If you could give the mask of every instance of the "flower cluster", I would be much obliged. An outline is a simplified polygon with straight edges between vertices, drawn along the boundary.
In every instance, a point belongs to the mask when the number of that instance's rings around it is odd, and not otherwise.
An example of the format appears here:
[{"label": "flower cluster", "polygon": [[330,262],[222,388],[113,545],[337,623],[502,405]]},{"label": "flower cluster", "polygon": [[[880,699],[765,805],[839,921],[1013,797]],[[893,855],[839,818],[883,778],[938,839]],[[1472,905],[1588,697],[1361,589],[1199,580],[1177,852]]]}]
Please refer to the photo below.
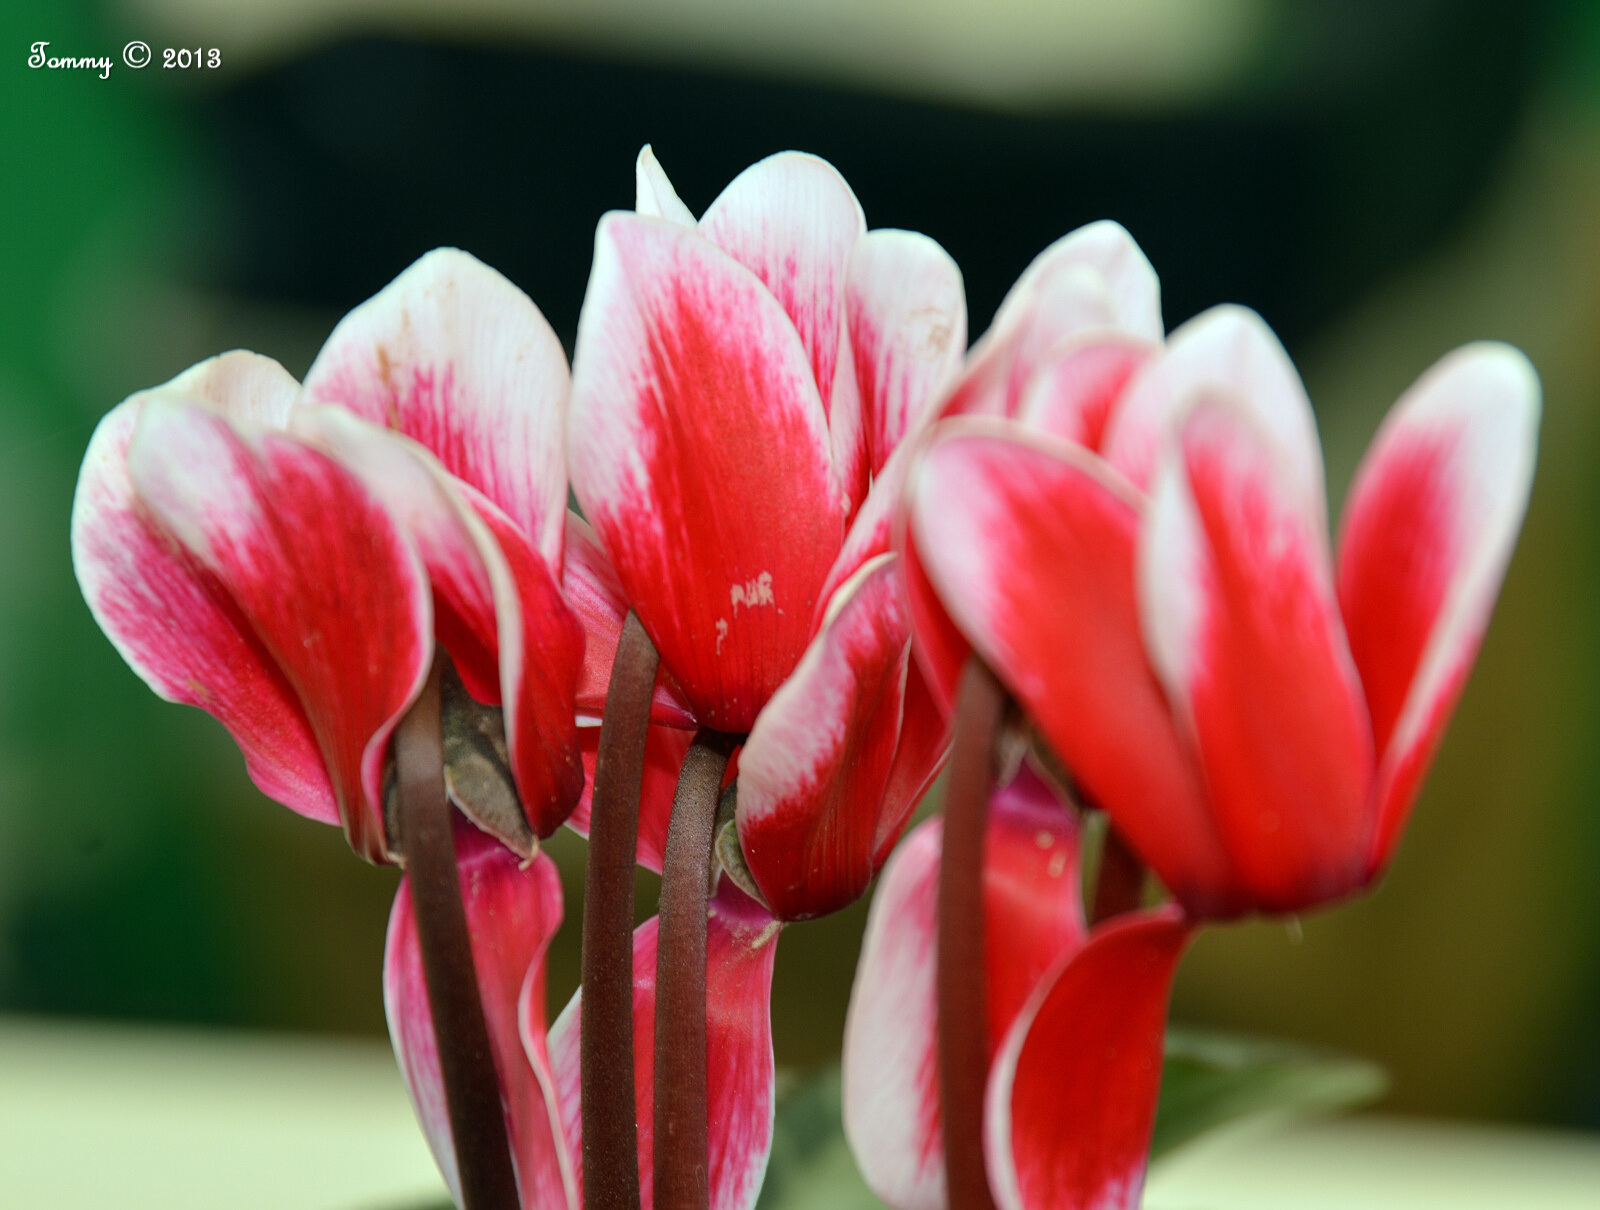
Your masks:
[{"label": "flower cluster", "polygon": [[[575,1208],[584,1202],[583,993],[547,1023],[543,955],[564,914],[559,880],[539,840],[597,823],[619,647],[632,614],[659,658],[639,775],[637,861],[662,871],[687,754],[707,734],[733,753],[722,780],[716,884],[704,916],[705,1205],[753,1206],[771,1144],[775,1088],[768,1002],[780,929],[853,903],[880,873],[844,1039],[846,1130],[869,1184],[899,1210],[947,1206],[936,948],[943,822],[933,817],[896,842],[949,754],[962,668],[981,662],[1015,703],[981,847],[985,1067],[982,1154],[995,1204],[1010,1208],[1137,1206],[1150,1137],[1170,981],[1194,929],[1214,918],[1303,911],[1359,891],[1382,873],[1474,659],[1520,526],[1537,447],[1538,381],[1519,352],[1487,343],[1450,353],[1395,406],[1356,477],[1332,553],[1316,424],[1293,364],[1257,315],[1222,306],[1166,335],[1155,274],[1125,230],[1103,222],[1066,236],[1030,266],[970,354],[960,271],[926,236],[868,227],[847,183],[821,159],[787,152],[748,168],[695,220],[647,147],[638,159],[636,210],[602,218],[571,367],[539,309],[507,280],[459,250],[431,252],[338,325],[302,384],[266,357],[229,352],[122,403],[97,428],[84,462],[71,522],[74,563],[90,610],[128,662],[161,697],[206,709],[232,733],[260,790],[309,818],[342,825],[357,854],[407,867],[401,724],[433,692],[461,902],[520,1205]],[[408,872],[390,917],[383,990],[395,1049],[429,1143],[459,1204],[465,1196],[421,907]],[[632,994],[639,1201],[653,1202],[658,924],[634,932]],[[1083,909],[1084,823],[1097,810],[1163,892],[1091,921]]]},{"label": "flower cluster", "polygon": [[[1078,861],[1077,829],[1027,767],[991,803],[983,866],[990,1058],[984,1119],[986,1164],[997,1205],[1015,1208],[1137,1206],[1154,1109],[1165,1007],[1175,967],[1196,924],[1249,912],[1300,913],[1363,888],[1383,871],[1478,649],[1521,523],[1534,468],[1539,384],[1525,357],[1505,345],[1475,344],[1446,355],[1392,409],[1347,494],[1337,561],[1330,558],[1321,452],[1308,397],[1282,346],[1253,311],[1218,306],[1163,338],[1156,274],[1123,229],[1101,222],[1067,236],[1036,259],[1007,297],[923,439],[901,503],[917,648],[941,703],[952,703],[962,663],[975,651],[1025,709],[1045,771],[1065,771],[1079,804],[1098,806],[1177,902],[1085,928],[1071,878]],[[918,1076],[934,1067],[931,891],[941,826],[931,819],[902,845],[874,902],[846,1040],[846,1123],[866,1175],[887,1202],[908,1209],[945,1204],[938,1098]]]}]

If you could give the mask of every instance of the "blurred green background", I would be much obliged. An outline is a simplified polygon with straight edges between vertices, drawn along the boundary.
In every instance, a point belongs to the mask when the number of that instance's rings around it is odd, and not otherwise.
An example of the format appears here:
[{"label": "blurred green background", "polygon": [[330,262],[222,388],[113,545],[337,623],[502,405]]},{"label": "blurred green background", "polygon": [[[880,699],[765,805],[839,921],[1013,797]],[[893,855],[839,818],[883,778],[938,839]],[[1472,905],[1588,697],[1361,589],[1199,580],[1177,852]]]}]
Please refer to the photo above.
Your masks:
[{"label": "blurred green background", "polygon": [[[965,4],[531,3],[10,0],[0,13],[0,907],[0,1010],[315,1031],[380,1033],[380,946],[395,875],[354,861],[337,831],[305,822],[259,796],[223,731],[199,712],[160,703],[125,667],[91,621],[71,576],[66,525],[79,459],[96,419],[126,395],[227,347],[250,346],[302,374],[335,320],[431,246],[456,243],[510,275],[539,303],[570,347],[597,216],[632,203],[632,156],[648,140],[696,211],[748,162],[791,145],[829,157],[859,191],[870,225],[921,228],[945,244],[965,271],[975,334],[1033,253],[1081,222],[1109,216],[1127,225],[1162,274],[1169,328],[1215,301],[1254,305],[1289,343],[1317,406],[1336,501],[1383,410],[1440,353],[1474,337],[1511,339],[1533,357],[1547,389],[1541,464],[1526,529],[1477,670],[1390,878],[1370,899],[1302,922],[1209,930],[1179,976],[1176,1018],[1347,1047],[1383,1061],[1396,1077],[1391,1109],[1600,1128],[1600,623],[1600,16],[1590,4],[1215,0],[1001,5],[979,19]],[[807,1067],[835,1057],[865,905],[787,932],[781,945],[773,1016],[779,1064]],[[551,957],[551,999],[559,1007],[575,984],[582,842],[567,836],[552,846],[567,873],[569,921]],[[27,50],[114,57],[135,36],[157,49],[152,68],[95,73],[27,69]],[[165,46],[219,47],[219,70],[162,71]]]}]

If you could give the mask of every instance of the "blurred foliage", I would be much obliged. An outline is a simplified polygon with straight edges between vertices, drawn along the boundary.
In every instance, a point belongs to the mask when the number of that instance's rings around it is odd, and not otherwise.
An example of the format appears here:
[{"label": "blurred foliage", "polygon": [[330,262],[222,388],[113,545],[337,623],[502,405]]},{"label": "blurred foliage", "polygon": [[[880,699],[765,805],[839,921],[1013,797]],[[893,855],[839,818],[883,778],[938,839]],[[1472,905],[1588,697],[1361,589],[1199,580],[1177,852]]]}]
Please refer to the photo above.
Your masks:
[{"label": "blurred foliage", "polygon": [[1167,1033],[1161,1090],[1150,1155],[1152,1161],[1207,1132],[1227,1124],[1267,1116],[1282,1119],[1354,1109],[1381,1099],[1389,1084],[1382,1067],[1365,1060],[1280,1041],[1174,1026]]},{"label": "blurred foliage", "polygon": [[[1280,1121],[1356,1108],[1380,1098],[1387,1085],[1382,1068],[1368,1061],[1277,1041],[1177,1027],[1168,1032],[1162,1087],[1151,1151],[1152,1161],[1216,1128],[1264,1119]],[[756,1210],[812,1210],[821,1206],[845,1210],[880,1210],[883,1204],[862,1181],[843,1131],[840,1069],[832,1067],[808,1074],[780,1073],[772,1153]]]},{"label": "blurred foliage", "polygon": [[[95,420],[118,398],[220,348],[216,320],[170,285],[153,301],[150,287],[192,276],[206,242],[196,207],[207,173],[191,119],[167,82],[115,68],[106,82],[83,72],[28,71],[17,62],[0,75],[0,219],[6,250],[0,304],[0,529],[0,743],[0,1002],[13,1009],[247,1024],[378,1030],[378,947],[395,877],[353,866],[336,831],[309,827],[278,808],[266,809],[226,736],[208,718],[155,700],[104,640],[76,592],[65,535],[77,468]],[[0,9],[0,42],[22,49],[43,38],[63,53],[117,53],[127,35],[103,25],[89,4],[19,0]],[[153,312],[164,316],[161,340],[135,321]]]},{"label": "blurred foliage", "polygon": [[806,1210],[824,1206],[847,1210],[882,1210],[883,1204],[867,1187],[856,1166],[843,1132],[840,1071],[836,1066],[802,1076],[794,1072],[780,1072],[772,1150],[763,1186],[756,1204],[757,1210]]}]

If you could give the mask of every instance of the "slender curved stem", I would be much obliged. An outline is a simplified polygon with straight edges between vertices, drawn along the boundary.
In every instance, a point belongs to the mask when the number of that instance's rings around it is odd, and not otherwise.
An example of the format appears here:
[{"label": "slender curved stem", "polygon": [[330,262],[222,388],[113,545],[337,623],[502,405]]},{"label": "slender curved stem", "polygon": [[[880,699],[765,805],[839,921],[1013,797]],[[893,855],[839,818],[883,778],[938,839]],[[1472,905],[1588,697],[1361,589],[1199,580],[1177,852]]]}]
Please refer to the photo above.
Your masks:
[{"label": "slender curved stem", "polygon": [[583,920],[582,970],[581,1095],[584,1203],[588,1210],[640,1210],[635,1087],[632,942],[637,829],[650,710],[659,656],[635,614],[631,610],[625,620],[610,678],[599,743],[593,790]]},{"label": "slender curved stem", "polygon": [[721,782],[737,738],[702,727],[688,753],[679,775],[664,857],[656,977],[654,1140],[653,1191],[656,1210],[705,1210],[709,1203],[709,1151],[707,1070],[706,925],[714,825]]},{"label": "slender curved stem", "polygon": [[983,1114],[988,1055],[983,904],[983,858],[988,803],[995,784],[994,748],[1007,696],[991,671],[974,655],[963,669],[955,709],[955,725],[945,803],[938,905],[937,989],[940,1098],[949,1210],[993,1210],[983,1152]]},{"label": "slender curved stem", "polygon": [[480,997],[457,868],[450,807],[445,787],[440,706],[443,657],[437,659],[421,696],[397,727],[394,748],[398,776],[397,829],[410,887],[422,964],[465,1210],[517,1210],[519,1202],[491,1046]]},{"label": "slender curved stem", "polygon": [[1115,827],[1108,821],[1098,866],[1090,924],[1097,924],[1111,917],[1138,909],[1142,903],[1145,874],[1144,866]]}]

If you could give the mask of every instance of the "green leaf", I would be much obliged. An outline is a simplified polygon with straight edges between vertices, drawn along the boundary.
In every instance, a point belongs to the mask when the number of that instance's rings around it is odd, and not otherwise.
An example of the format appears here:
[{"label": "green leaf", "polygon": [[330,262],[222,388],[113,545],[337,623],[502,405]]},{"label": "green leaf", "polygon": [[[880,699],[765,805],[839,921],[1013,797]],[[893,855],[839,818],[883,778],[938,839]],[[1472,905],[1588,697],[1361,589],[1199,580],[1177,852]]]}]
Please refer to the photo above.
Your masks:
[{"label": "green leaf", "polygon": [[1376,1101],[1387,1091],[1388,1079],[1383,1067],[1363,1059],[1288,1042],[1174,1026],[1167,1031],[1163,1077],[1151,1151],[1152,1160],[1214,1128],[1250,1117],[1271,1114],[1291,1117],[1336,1112]]}]

